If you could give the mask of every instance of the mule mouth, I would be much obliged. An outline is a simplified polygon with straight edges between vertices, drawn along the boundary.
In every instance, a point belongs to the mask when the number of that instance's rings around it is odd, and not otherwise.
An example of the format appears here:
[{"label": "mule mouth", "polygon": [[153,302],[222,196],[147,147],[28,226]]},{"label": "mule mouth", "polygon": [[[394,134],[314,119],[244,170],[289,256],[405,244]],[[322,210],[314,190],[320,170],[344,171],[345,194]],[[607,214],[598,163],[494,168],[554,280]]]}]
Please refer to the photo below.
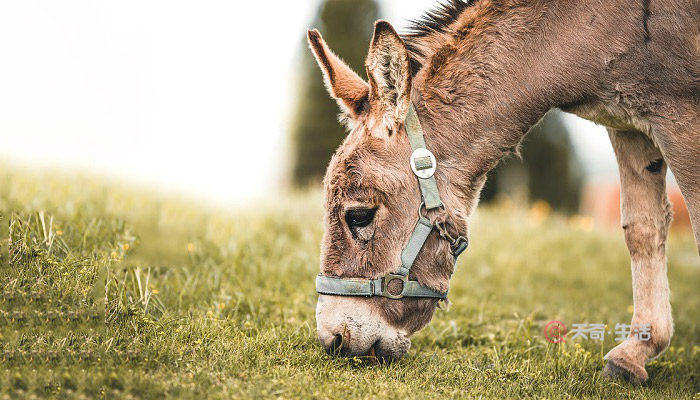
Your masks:
[{"label": "mule mouth", "polygon": [[406,338],[402,343],[402,346],[383,345],[381,338],[374,342],[367,351],[359,352],[355,351],[347,345],[347,340],[339,334],[334,336],[330,344],[325,349],[326,353],[331,357],[350,358],[354,358],[369,364],[387,364],[401,359],[406,353],[410,344],[410,340]]},{"label": "mule mouth", "polygon": [[395,340],[385,341],[380,339],[371,347],[374,352],[374,356],[377,361],[381,363],[391,363],[400,360],[407,353],[411,343],[407,337],[403,337],[402,340]]},{"label": "mule mouth", "polygon": [[398,360],[407,352],[410,347],[409,332],[389,324],[377,313],[376,304],[358,299],[323,295],[319,297],[316,313],[318,339],[325,352],[332,357],[356,358],[373,362],[382,362]]}]

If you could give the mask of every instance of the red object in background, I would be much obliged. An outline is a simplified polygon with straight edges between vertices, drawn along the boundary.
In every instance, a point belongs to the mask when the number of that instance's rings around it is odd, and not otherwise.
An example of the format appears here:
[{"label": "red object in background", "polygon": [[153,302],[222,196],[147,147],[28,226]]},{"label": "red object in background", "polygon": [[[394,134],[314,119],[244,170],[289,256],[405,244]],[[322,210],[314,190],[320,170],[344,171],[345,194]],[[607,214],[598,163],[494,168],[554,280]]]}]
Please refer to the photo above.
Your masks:
[{"label": "red object in background", "polygon": [[[592,216],[596,224],[610,227],[620,227],[620,184],[592,183],[585,186],[581,207],[582,214]],[[674,186],[670,186],[667,190],[673,211],[673,221],[671,227],[674,230],[691,230],[690,217],[685,202],[679,189]]]}]

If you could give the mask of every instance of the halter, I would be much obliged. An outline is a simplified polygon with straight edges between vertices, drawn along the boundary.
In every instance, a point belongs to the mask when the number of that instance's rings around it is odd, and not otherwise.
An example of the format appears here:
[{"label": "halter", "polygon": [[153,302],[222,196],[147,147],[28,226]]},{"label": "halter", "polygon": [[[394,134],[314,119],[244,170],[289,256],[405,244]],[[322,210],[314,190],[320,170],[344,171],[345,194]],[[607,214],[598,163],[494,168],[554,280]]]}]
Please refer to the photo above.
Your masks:
[{"label": "halter", "polygon": [[[401,252],[400,265],[395,273],[389,273],[377,279],[365,279],[332,277],[319,274],[316,278],[316,290],[319,294],[347,296],[362,296],[367,297],[380,296],[392,299],[400,299],[404,297],[447,299],[447,292],[443,293],[427,287],[414,280],[408,280],[410,271],[419,253],[433,229],[437,229],[441,237],[449,242],[456,263],[458,256],[468,247],[468,241],[464,236],[453,237],[448,233],[444,222],[437,222],[433,225],[427,217],[428,211],[438,208],[445,209],[439,195],[434,175],[437,165],[435,157],[426,147],[422,128],[414,107],[411,102],[405,121],[405,125],[411,147],[413,151],[410,160],[411,169],[417,177],[422,197],[422,201],[418,209],[418,219],[413,231],[406,245]],[[401,281],[402,289],[400,293],[395,295],[389,292],[388,287],[392,281]]]}]

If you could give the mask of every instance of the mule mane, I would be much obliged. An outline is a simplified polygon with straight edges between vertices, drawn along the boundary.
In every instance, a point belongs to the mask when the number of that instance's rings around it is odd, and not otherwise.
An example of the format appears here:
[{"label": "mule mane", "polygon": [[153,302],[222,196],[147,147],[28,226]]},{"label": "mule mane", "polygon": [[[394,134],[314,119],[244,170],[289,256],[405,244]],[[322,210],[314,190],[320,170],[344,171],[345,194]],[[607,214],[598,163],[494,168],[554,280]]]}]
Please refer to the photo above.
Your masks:
[{"label": "mule mane", "polygon": [[466,9],[474,4],[477,0],[447,0],[441,3],[434,9],[429,11],[421,17],[409,21],[408,32],[402,36],[406,44],[409,53],[411,73],[414,75],[421,69],[427,56],[421,44],[422,41],[431,36],[448,32],[451,24],[455,22]]}]

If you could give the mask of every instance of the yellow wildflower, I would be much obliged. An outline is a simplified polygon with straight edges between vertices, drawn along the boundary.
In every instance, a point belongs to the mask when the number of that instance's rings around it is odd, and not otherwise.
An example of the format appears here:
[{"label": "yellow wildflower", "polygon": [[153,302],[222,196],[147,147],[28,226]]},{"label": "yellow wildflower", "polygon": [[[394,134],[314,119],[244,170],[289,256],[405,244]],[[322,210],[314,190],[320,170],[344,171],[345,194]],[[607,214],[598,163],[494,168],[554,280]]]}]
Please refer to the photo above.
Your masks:
[{"label": "yellow wildflower", "polygon": [[593,229],[594,225],[593,219],[590,216],[576,215],[569,218],[569,223],[574,227],[581,230],[589,232]]},{"label": "yellow wildflower", "polygon": [[547,218],[552,211],[551,207],[547,202],[542,200],[537,200],[539,201],[534,202],[531,207],[529,211],[529,215],[532,221],[539,224]]}]

